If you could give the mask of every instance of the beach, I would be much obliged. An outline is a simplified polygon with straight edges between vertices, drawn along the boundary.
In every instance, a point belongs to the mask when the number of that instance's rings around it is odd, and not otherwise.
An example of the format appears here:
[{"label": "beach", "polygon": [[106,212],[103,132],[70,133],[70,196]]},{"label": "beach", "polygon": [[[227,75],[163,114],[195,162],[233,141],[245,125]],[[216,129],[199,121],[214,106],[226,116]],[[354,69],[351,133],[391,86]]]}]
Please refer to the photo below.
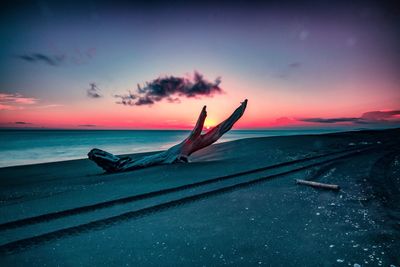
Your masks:
[{"label": "beach", "polygon": [[[106,174],[90,160],[83,159],[0,168],[0,255],[1,266],[181,266],[359,266],[399,266],[400,236],[400,129],[371,130],[313,135],[302,135],[249,138],[215,144],[197,152],[190,157],[191,162],[158,166],[122,173]],[[339,185],[340,191],[323,190],[295,184],[295,178]],[[155,152],[131,154],[135,159]]]}]

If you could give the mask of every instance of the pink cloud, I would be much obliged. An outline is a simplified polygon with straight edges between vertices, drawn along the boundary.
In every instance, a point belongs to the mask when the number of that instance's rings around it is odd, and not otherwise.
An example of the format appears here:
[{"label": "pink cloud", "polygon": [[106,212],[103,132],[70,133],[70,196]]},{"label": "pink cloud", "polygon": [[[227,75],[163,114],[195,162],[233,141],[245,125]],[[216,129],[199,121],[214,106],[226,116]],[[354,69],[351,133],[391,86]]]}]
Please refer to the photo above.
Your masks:
[{"label": "pink cloud", "polygon": [[0,104],[0,110],[14,110],[15,108],[15,107],[8,105],[6,105]]},{"label": "pink cloud", "polygon": [[20,106],[36,104],[38,100],[38,99],[30,97],[25,97],[18,93],[0,93],[0,110],[13,110],[23,108]]}]

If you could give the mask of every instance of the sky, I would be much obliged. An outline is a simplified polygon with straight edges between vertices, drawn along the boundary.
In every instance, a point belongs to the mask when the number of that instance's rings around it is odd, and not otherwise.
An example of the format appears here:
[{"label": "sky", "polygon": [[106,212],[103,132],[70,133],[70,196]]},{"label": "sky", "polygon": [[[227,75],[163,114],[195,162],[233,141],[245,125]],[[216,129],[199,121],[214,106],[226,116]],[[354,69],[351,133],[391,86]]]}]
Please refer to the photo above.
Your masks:
[{"label": "sky", "polygon": [[164,1],[128,2],[116,1],[15,1],[1,3],[0,23],[0,127],[96,129],[189,129],[193,127],[203,106],[207,105],[208,116],[205,127],[211,127],[223,120],[245,99],[249,100],[246,113],[236,125],[237,129],[304,127],[322,128],[333,127],[364,128],[400,127],[400,10],[391,1],[314,1],[226,2],[196,2]]}]

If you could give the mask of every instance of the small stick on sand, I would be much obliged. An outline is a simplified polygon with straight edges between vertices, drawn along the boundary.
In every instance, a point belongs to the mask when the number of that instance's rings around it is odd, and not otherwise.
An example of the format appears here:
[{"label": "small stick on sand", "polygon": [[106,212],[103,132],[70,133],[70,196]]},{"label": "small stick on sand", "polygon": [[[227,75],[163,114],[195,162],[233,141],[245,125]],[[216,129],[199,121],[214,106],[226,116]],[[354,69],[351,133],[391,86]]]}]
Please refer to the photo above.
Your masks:
[{"label": "small stick on sand", "polygon": [[340,190],[340,189],[339,185],[329,184],[322,183],[310,181],[298,179],[296,179],[296,183],[298,184],[307,185],[313,187],[325,189],[334,190]]}]

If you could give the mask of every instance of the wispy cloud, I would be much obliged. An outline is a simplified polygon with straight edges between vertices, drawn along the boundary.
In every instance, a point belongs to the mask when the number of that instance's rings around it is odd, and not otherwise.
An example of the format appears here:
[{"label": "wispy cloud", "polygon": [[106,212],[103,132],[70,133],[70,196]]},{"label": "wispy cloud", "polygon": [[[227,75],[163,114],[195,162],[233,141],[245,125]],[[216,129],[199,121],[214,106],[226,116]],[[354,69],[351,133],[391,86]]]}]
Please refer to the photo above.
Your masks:
[{"label": "wispy cloud", "polygon": [[301,63],[299,62],[293,62],[289,64],[288,63],[288,67],[294,69],[292,68],[297,68],[301,67]]},{"label": "wispy cloud", "polygon": [[97,127],[97,125],[91,124],[81,124],[83,125],[78,125],[78,127]]},{"label": "wispy cloud", "polygon": [[17,57],[22,60],[33,63],[44,63],[51,66],[58,66],[65,60],[65,56],[63,55],[47,55],[40,53],[31,53],[33,54],[18,55]]},{"label": "wispy cloud", "polygon": [[302,67],[302,63],[298,62],[294,62],[290,63],[285,67],[284,68],[278,76],[283,79],[287,79],[291,76],[299,69]]},{"label": "wispy cloud", "polygon": [[396,119],[400,120],[400,110],[391,110],[389,111],[373,111],[364,113],[361,117],[361,119],[369,121],[374,121],[391,120]]},{"label": "wispy cloud", "polygon": [[274,126],[279,126],[292,125],[298,123],[298,120],[294,119],[296,118],[286,117],[280,117],[276,119],[274,119],[276,120],[270,123]]},{"label": "wispy cloud", "polygon": [[31,123],[22,121],[19,121],[15,122],[15,124],[20,125],[29,125],[33,123]]},{"label": "wispy cloud", "polygon": [[354,122],[356,122],[356,123],[360,121],[360,118],[348,118],[342,117],[340,118],[308,118],[298,119],[301,121],[305,122],[322,123],[328,123],[326,124],[335,123]]},{"label": "wispy cloud", "polygon": [[20,54],[15,57],[19,59],[31,63],[41,63],[46,64],[50,66],[56,67],[61,65],[71,63],[75,65],[80,65],[85,64],[95,58],[96,54],[96,48],[91,47],[86,49],[75,48],[71,50],[66,51],[62,51],[57,48],[54,49],[55,53],[50,54],[37,52],[36,53]]},{"label": "wispy cloud", "polygon": [[54,108],[58,107],[62,107],[65,105],[59,104],[50,104],[46,105],[43,105],[37,106],[34,108],[41,109]]},{"label": "wispy cloud", "polygon": [[13,93],[0,93],[0,103],[11,103],[30,104],[34,104],[38,101],[37,100],[36,98],[27,97],[23,97],[21,94],[17,93],[11,94]]},{"label": "wispy cloud", "polygon": [[5,110],[12,110],[16,109],[16,108],[10,105],[8,105],[0,104],[0,111]]},{"label": "wispy cloud", "polygon": [[77,48],[76,48],[72,51],[68,52],[68,58],[70,62],[76,65],[80,65],[85,64],[92,60],[95,57],[96,53],[96,48],[92,47],[85,50],[84,50]]},{"label": "wispy cloud", "polygon": [[359,117],[349,117],[327,118],[304,118],[298,119],[299,121],[317,123],[329,124],[342,123],[365,124],[395,124],[400,123],[400,110],[392,110],[388,111],[372,111],[364,113]]},{"label": "wispy cloud", "polygon": [[148,83],[142,88],[139,84],[136,93],[129,92],[128,94],[119,95],[113,95],[120,100],[115,103],[119,104],[135,106],[150,105],[165,99],[172,103],[180,102],[180,97],[187,97],[189,98],[201,96],[212,96],[216,93],[221,93],[222,90],[219,85],[221,81],[218,77],[214,82],[210,82],[204,79],[202,75],[195,71],[193,79],[170,76],[168,77],[158,78]]},{"label": "wispy cloud", "polygon": [[30,97],[25,97],[18,93],[0,93],[0,110],[13,110],[22,108],[25,105],[31,105],[37,103],[38,99]]},{"label": "wispy cloud", "polygon": [[99,98],[103,96],[100,94],[100,90],[96,84],[97,83],[90,83],[90,87],[91,88],[87,89],[87,96],[91,98]]}]

